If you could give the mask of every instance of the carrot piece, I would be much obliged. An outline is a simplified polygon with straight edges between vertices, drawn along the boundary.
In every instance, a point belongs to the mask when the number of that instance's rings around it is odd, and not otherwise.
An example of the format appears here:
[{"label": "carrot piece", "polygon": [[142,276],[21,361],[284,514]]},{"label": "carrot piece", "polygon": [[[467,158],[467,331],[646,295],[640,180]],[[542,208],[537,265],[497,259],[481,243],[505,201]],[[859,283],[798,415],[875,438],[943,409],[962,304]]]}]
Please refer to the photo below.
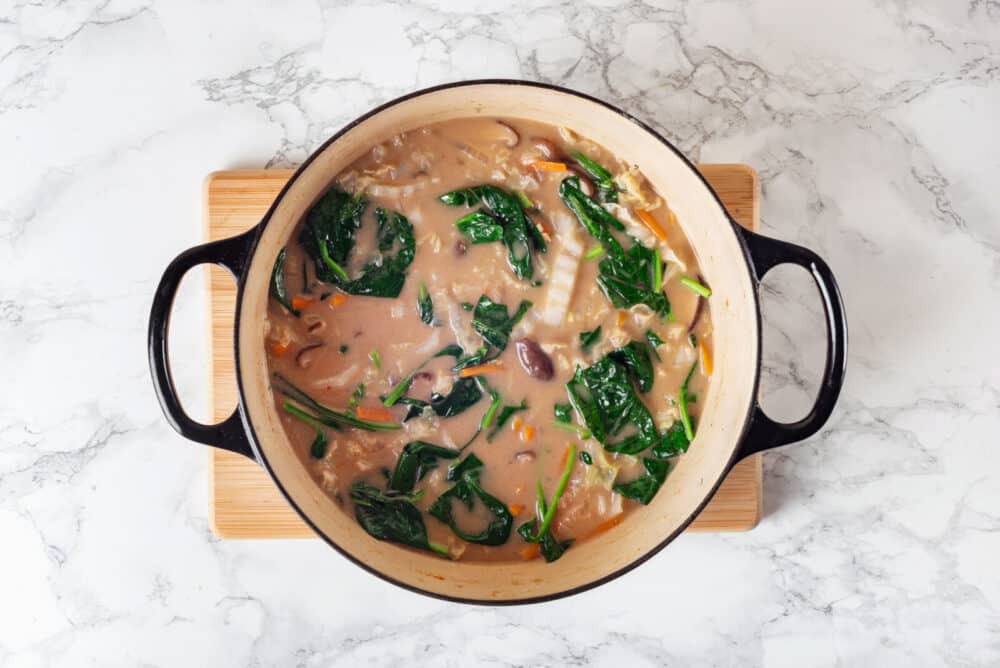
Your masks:
[{"label": "carrot piece", "polygon": [[372,407],[358,406],[355,410],[356,416],[361,419],[379,421],[391,421],[393,417],[390,411],[383,407],[379,406]]},{"label": "carrot piece", "polygon": [[519,554],[522,559],[526,561],[534,559],[538,556],[540,549],[538,543],[529,543],[519,551]]},{"label": "carrot piece", "polygon": [[524,507],[520,504],[511,504],[508,508],[509,512],[514,516],[518,516],[522,511]]},{"label": "carrot piece", "polygon": [[477,366],[467,367],[463,369],[459,372],[460,377],[465,378],[500,372],[503,368],[503,364],[501,360],[494,360]]},{"label": "carrot piece", "polygon": [[527,442],[532,441],[535,435],[535,429],[532,425],[528,425],[524,427],[522,432],[523,440]]},{"label": "carrot piece", "polygon": [[711,376],[713,369],[713,362],[711,354],[703,340],[699,340],[699,348],[700,362],[703,373],[707,376]]},{"label": "carrot piece", "polygon": [[528,216],[529,221],[536,227],[543,238],[547,243],[551,243],[552,240],[551,231],[543,221],[535,217]]},{"label": "carrot piece", "polygon": [[296,296],[291,299],[291,305],[293,309],[297,310],[301,310],[307,307],[313,302],[312,298],[300,296]]},{"label": "carrot piece", "polygon": [[520,430],[521,427],[523,423],[522,422],[521,418],[517,417],[515,417],[512,423],[512,426],[515,431]]},{"label": "carrot piece", "polygon": [[618,311],[617,316],[616,322],[618,327],[622,327],[626,320],[628,314],[624,311]]},{"label": "carrot piece", "polygon": [[336,307],[344,303],[347,298],[344,294],[340,293],[336,293],[330,298],[330,302],[332,306]]},{"label": "carrot piece", "polygon": [[560,460],[560,468],[565,468],[569,458],[570,454],[573,449],[573,445],[571,443],[567,443],[566,449],[564,451]]},{"label": "carrot piece", "polygon": [[553,172],[562,172],[567,171],[567,164],[560,162],[542,161],[540,160],[531,162],[530,166],[540,171]]},{"label": "carrot piece", "polygon": [[275,342],[271,344],[270,351],[276,356],[281,356],[286,355],[290,348],[290,345],[286,343]]},{"label": "carrot piece", "polygon": [[667,242],[668,238],[666,233],[648,210],[637,210],[636,212],[638,217],[653,233],[660,241]]}]

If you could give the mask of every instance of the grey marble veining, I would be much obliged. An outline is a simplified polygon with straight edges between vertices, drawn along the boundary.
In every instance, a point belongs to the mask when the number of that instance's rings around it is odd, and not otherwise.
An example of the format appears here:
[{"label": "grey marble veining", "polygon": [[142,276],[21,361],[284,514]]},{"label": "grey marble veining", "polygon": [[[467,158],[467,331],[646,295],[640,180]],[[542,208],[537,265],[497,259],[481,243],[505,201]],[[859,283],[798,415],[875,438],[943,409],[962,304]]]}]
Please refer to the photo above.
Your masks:
[{"label": "grey marble veining", "polygon": [[[1000,4],[990,1],[849,0],[839,3],[759,1],[539,2],[150,2],[0,2],[0,564],[0,666],[226,665],[971,666],[1000,664],[1000,362],[1000,203]],[[563,84],[614,102],[656,127],[695,160],[751,163],[762,176],[764,232],[815,248],[839,277],[852,327],[849,372],[842,402],[827,427],[809,441],[765,455],[766,519],[748,535],[686,535],[651,562],[610,585],[568,600],[530,607],[490,609],[451,605],[398,591],[349,565],[317,542],[220,542],[208,530],[204,450],[177,437],[159,415],[146,370],[144,335],[151,292],[170,257],[199,240],[201,179],[215,168],[295,165],[339,126],[387,98],[438,82],[484,76],[522,77]],[[778,418],[793,418],[807,409],[824,349],[818,304],[803,272],[781,267],[765,281],[765,406]],[[173,343],[176,377],[193,412],[204,414],[204,304],[199,276],[191,275],[178,298]]]}]

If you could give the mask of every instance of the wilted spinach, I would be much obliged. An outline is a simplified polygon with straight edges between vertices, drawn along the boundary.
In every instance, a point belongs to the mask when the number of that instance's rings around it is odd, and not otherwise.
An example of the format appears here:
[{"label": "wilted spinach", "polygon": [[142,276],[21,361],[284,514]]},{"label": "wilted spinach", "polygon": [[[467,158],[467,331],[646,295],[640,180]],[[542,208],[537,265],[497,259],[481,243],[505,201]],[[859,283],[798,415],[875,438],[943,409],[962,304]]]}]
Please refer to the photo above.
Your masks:
[{"label": "wilted spinach", "polygon": [[661,361],[658,351],[658,347],[664,344],[664,342],[653,330],[647,330],[645,336],[654,356],[655,356],[658,361]]},{"label": "wilted spinach", "polygon": [[296,316],[300,315],[299,311],[293,308],[288,297],[284,276],[284,269],[286,254],[286,249],[284,246],[279,252],[273,265],[270,286],[270,293],[287,311]]},{"label": "wilted spinach", "polygon": [[[578,370],[565,389],[579,418],[595,438],[610,452],[637,454],[654,444],[658,436],[654,421],[648,410],[638,397],[630,381],[630,372],[609,355],[587,368]],[[632,433],[616,441],[611,441],[612,437],[618,436],[628,426],[633,427]]]},{"label": "wilted spinach", "polygon": [[321,404],[292,383],[282,374],[275,372],[274,376],[281,382],[277,389],[286,396],[314,411],[316,415],[310,416],[316,421],[333,428],[352,427],[368,431],[381,431],[401,429],[401,425],[395,423],[374,421],[362,419],[350,413],[334,410]]},{"label": "wilted spinach", "polygon": [[660,437],[651,450],[651,454],[658,458],[665,459],[687,451],[690,441],[687,437],[682,422],[676,420]]},{"label": "wilted spinach", "polygon": [[418,287],[417,308],[418,315],[423,323],[430,325],[434,324],[433,307],[433,303],[424,283],[422,281]]},{"label": "wilted spinach", "polygon": [[513,315],[508,315],[507,307],[503,304],[495,303],[486,295],[482,295],[475,306],[472,321],[472,327],[484,340],[488,344],[497,350],[497,355],[506,348],[512,329],[523,317],[532,305],[530,301],[522,300]]},{"label": "wilted spinach", "polygon": [[652,389],[654,380],[652,364],[647,346],[637,341],[631,341],[626,346],[616,349],[609,354],[611,358],[626,368],[641,392],[645,393]]},{"label": "wilted spinach", "polygon": [[423,441],[414,441],[406,444],[401,452],[388,483],[389,489],[402,493],[408,493],[412,491],[415,484],[434,468],[439,460],[449,460],[457,458],[460,454],[458,450],[442,447]]},{"label": "wilted spinach", "polygon": [[444,556],[448,555],[447,547],[429,541],[422,515],[412,502],[409,496],[390,491],[384,492],[376,487],[360,482],[355,482],[350,489],[350,497],[355,505],[355,517],[365,531],[378,540],[393,542],[420,549],[429,550]]},{"label": "wilted spinach", "polygon": [[[481,486],[479,478],[482,463],[473,453],[453,467],[456,482],[454,486],[440,496],[428,509],[429,514],[449,526],[458,537],[470,543],[494,546],[503,544],[508,540],[513,524],[513,517],[505,504],[485,491]],[[477,498],[493,517],[484,529],[477,533],[468,533],[458,526],[452,514],[452,501],[456,500],[463,504],[468,510],[472,510]]]},{"label": "wilted spinach", "polygon": [[599,164],[578,151],[573,151],[571,155],[581,168],[593,179],[594,183],[597,188],[602,201],[607,202],[617,202],[617,188],[609,171]]},{"label": "wilted spinach", "polygon": [[613,491],[627,498],[633,499],[645,505],[651,501],[665,480],[670,467],[669,462],[659,459],[643,458],[642,462],[645,469],[644,475],[632,481],[613,485]]},{"label": "wilted spinach", "polygon": [[458,378],[447,395],[442,395],[438,393],[432,393],[430,397],[430,405],[433,411],[440,417],[450,417],[460,414],[480,400],[483,394],[478,382],[475,378]]},{"label": "wilted spinach", "polygon": [[580,347],[583,353],[588,353],[593,345],[600,339],[601,333],[601,326],[599,326],[595,329],[590,331],[582,331],[579,333]]},{"label": "wilted spinach", "polygon": [[493,217],[482,211],[476,211],[460,218],[454,222],[455,227],[475,244],[503,241],[503,226]]},{"label": "wilted spinach", "polygon": [[494,425],[487,436],[487,442],[492,441],[511,417],[518,412],[527,410],[528,406],[524,399],[517,405],[506,405],[501,409]]}]

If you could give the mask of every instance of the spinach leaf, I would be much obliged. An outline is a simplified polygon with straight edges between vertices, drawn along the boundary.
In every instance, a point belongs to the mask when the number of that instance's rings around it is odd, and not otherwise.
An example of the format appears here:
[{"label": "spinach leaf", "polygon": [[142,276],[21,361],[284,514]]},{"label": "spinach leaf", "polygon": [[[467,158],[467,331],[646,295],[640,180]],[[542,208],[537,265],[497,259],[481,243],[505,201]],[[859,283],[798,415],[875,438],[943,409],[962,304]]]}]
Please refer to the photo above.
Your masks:
[{"label": "spinach leaf", "polygon": [[413,418],[422,416],[425,412],[424,409],[429,407],[429,403],[423,400],[407,397],[402,397],[395,402],[401,405],[406,405],[409,407],[403,421],[406,422]]},{"label": "spinach leaf", "polygon": [[647,330],[645,336],[653,354],[658,361],[662,361],[658,352],[658,347],[664,344],[664,342],[653,330]]},{"label": "spinach leaf", "polygon": [[652,364],[647,346],[637,341],[631,341],[625,346],[611,352],[610,357],[626,368],[641,392],[645,393],[652,389],[654,380]]},{"label": "spinach leaf", "polygon": [[526,410],[529,407],[524,399],[517,405],[506,405],[501,409],[494,426],[487,435],[487,442],[492,441],[511,417],[518,412]]},{"label": "spinach leaf", "polygon": [[274,376],[281,382],[281,386],[277,388],[282,394],[307,407],[316,413],[312,418],[318,422],[336,429],[344,427],[352,427],[368,431],[400,430],[402,425],[386,422],[381,422],[362,419],[350,413],[333,410],[321,404],[292,383],[282,374],[275,372]]},{"label": "spinach leaf", "polygon": [[572,420],[570,413],[572,409],[572,405],[568,403],[564,404],[557,404],[554,405],[554,414],[557,421],[564,423],[570,423]]},{"label": "spinach leaf", "polygon": [[475,378],[458,378],[447,395],[442,395],[438,393],[432,393],[430,399],[430,406],[439,417],[451,417],[459,414],[478,402],[482,397],[482,392]]},{"label": "spinach leaf", "polygon": [[395,255],[380,255],[366,263],[359,278],[342,282],[338,285],[344,292],[357,295],[394,298],[398,296],[405,282],[407,269],[414,259],[416,246],[412,226],[406,218],[398,213],[376,208],[375,214],[380,230],[378,241],[379,250],[384,253],[398,241],[399,249]]},{"label": "spinach leaf", "polygon": [[428,325],[432,325],[434,321],[433,312],[433,303],[424,283],[421,282],[418,288],[417,311],[421,321]]},{"label": "spinach leaf", "polygon": [[485,184],[469,188],[450,192],[440,196],[439,201],[450,206],[473,206],[481,202],[486,208],[502,225],[502,239],[508,250],[508,263],[516,277],[523,280],[531,280],[533,273],[531,250],[531,243],[540,251],[545,251],[544,241],[525,214],[515,196],[491,184]]},{"label": "spinach leaf", "polygon": [[[578,370],[566,387],[570,400],[579,417],[594,437],[603,444],[608,451],[629,454],[635,454],[653,445],[658,436],[654,421],[648,410],[636,394],[631,384],[629,371],[609,355],[586,369]],[[624,428],[631,425],[634,432],[615,442],[610,441],[610,437],[619,435]]]},{"label": "spinach leaf", "polygon": [[456,463],[449,466],[446,476],[446,480],[452,482],[458,481],[466,472],[475,470],[483,466],[483,462],[473,453]]},{"label": "spinach leaf", "polygon": [[368,203],[361,195],[353,196],[331,187],[309,211],[306,216],[306,221],[299,238],[300,243],[313,260],[317,278],[323,282],[339,284],[348,277],[341,266],[346,263],[355,244],[356,231],[360,228],[364,211]]},{"label": "spinach leaf", "polygon": [[616,308],[627,308],[639,304],[646,304],[657,314],[665,316],[671,311],[667,297],[655,284],[657,268],[657,253],[636,242],[627,252],[610,232],[609,227],[624,231],[623,224],[602,207],[579,190],[579,180],[575,177],[569,177],[560,184],[560,195],[563,201],[583,226],[605,249],[607,256],[598,263],[598,283],[604,293]]},{"label": "spinach leaf", "polygon": [[378,540],[393,542],[420,549],[432,551],[444,556],[448,555],[447,548],[429,541],[421,513],[405,495],[383,491],[371,485],[356,481],[350,488],[350,497],[355,505],[355,515],[358,522],[367,533]]},{"label": "spinach leaf", "polygon": [[683,424],[679,421],[675,421],[660,437],[651,450],[651,454],[655,457],[663,459],[668,458],[687,451],[690,442],[686,435]]},{"label": "spinach leaf", "polygon": [[419,366],[401,380],[390,392],[387,396],[383,398],[383,405],[389,407],[400,401],[412,383],[415,376],[427,363],[434,359],[445,356],[460,357],[463,352],[461,347],[456,344],[449,344],[426,360],[422,362]]},{"label": "spinach leaf", "polygon": [[592,346],[600,339],[601,333],[601,326],[599,326],[595,329],[590,331],[583,331],[579,333],[580,346],[583,353],[588,353]]},{"label": "spinach leaf", "polygon": [[460,451],[463,451],[471,445],[483,430],[488,429],[491,425],[502,400],[499,392],[489,388],[483,380],[481,389],[486,389],[490,397],[490,402],[481,419],[473,435],[461,446]]},{"label": "spinach leaf", "polygon": [[414,485],[433,469],[440,459],[448,460],[457,458],[459,454],[458,450],[446,448],[423,441],[413,441],[406,444],[401,452],[388,483],[389,489],[402,493],[412,492]]},{"label": "spinach leaf", "polygon": [[578,164],[593,180],[598,190],[602,201],[607,202],[617,202],[617,188],[609,171],[596,162],[590,159],[579,151],[571,152],[571,155]]},{"label": "spinach leaf", "polygon": [[463,235],[470,239],[473,244],[477,244],[503,241],[503,226],[488,214],[482,211],[476,211],[460,218],[453,223]]},{"label": "spinach leaf", "polygon": [[697,360],[691,367],[680,388],[678,402],[681,420],[686,437],[690,442],[694,437],[694,432],[691,419],[688,412],[687,405],[690,400],[687,389],[691,378],[698,364]]},{"label": "spinach leaf", "polygon": [[[481,463],[475,455],[471,455],[453,468],[457,481],[454,486],[440,496],[428,509],[429,514],[449,526],[458,537],[470,543],[494,546],[503,544],[508,540],[513,524],[513,517],[505,504],[485,491],[479,481]],[[490,513],[492,518],[485,528],[477,533],[469,533],[459,528],[452,514],[452,503],[453,499],[462,503],[471,511],[477,498]]]},{"label": "spinach leaf", "polygon": [[546,530],[540,539],[536,540],[534,535],[537,531],[538,523],[537,517],[532,519],[518,527],[517,532],[526,542],[533,543],[538,543],[540,552],[547,563],[550,563],[559,559],[572,543],[574,539],[569,539],[562,541],[555,540],[550,528]]},{"label": "spinach leaf", "polygon": [[472,327],[484,340],[488,344],[501,352],[506,348],[512,329],[523,317],[532,304],[530,301],[522,300],[513,315],[509,315],[505,305],[493,302],[488,296],[482,295],[478,301],[473,312]]},{"label": "spinach leaf", "polygon": [[300,312],[292,307],[289,299],[287,293],[284,276],[284,269],[286,254],[286,249],[284,246],[278,253],[273,266],[270,285],[270,295],[290,313],[296,316],[300,316]]},{"label": "spinach leaf", "polygon": [[644,475],[630,482],[613,485],[612,490],[627,498],[633,499],[646,506],[651,501],[665,480],[670,467],[669,462],[657,459],[643,458],[642,462],[645,469]]},{"label": "spinach leaf", "polygon": [[580,456],[581,461],[588,466],[593,464],[593,460],[590,454],[585,451],[581,451]]}]

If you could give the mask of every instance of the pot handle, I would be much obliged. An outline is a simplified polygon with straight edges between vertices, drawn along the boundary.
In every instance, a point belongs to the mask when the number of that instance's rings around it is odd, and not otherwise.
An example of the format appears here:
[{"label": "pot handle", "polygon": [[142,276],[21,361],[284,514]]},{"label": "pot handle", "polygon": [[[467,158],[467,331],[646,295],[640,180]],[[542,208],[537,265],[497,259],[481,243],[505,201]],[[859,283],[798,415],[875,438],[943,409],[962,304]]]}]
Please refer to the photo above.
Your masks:
[{"label": "pot handle", "polygon": [[837,401],[843,384],[846,366],[847,338],[846,317],[838,285],[828,265],[814,252],[801,246],[759,235],[738,226],[746,243],[753,267],[754,279],[757,286],[768,271],[779,264],[792,263],[803,267],[810,273],[817,286],[824,309],[827,331],[827,346],[825,367],[815,402],[808,414],[799,421],[788,423],[776,422],[766,415],[756,399],[754,404],[752,417],[738,459],[765,450],[805,439],[817,432],[827,421]]},{"label": "pot handle", "polygon": [[208,425],[196,421],[186,414],[177,395],[170,368],[167,344],[168,331],[173,302],[180,283],[187,271],[198,264],[209,263],[221,266],[236,278],[241,275],[249,257],[249,252],[257,232],[255,228],[241,235],[208,243],[188,249],[176,257],[167,267],[155,293],[150,315],[148,335],[148,350],[151,373],[156,394],[168,422],[182,436],[197,442],[231,451],[255,459],[237,407],[229,417],[220,423]]}]

